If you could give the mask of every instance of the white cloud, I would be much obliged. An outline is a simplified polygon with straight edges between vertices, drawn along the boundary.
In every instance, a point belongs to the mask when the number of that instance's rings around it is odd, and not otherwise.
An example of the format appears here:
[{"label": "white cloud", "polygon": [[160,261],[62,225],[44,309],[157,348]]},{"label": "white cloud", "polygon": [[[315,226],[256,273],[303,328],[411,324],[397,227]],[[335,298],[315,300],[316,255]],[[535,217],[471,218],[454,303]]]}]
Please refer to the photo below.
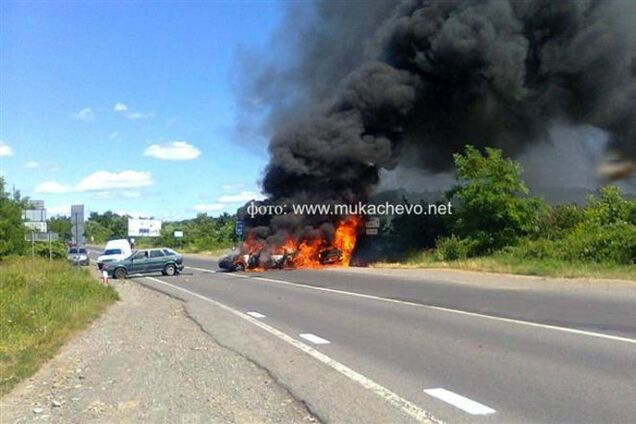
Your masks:
[{"label": "white cloud", "polygon": [[0,157],[11,156],[13,156],[13,150],[11,146],[5,142],[4,141],[0,141]]},{"label": "white cloud", "polygon": [[113,107],[113,111],[118,112],[123,112],[128,110],[128,106],[126,104],[119,102],[117,102]]},{"label": "white cloud", "polygon": [[138,120],[152,117],[154,115],[153,113],[149,113],[141,112],[135,111],[137,112],[129,112],[124,115],[127,118],[131,120]]},{"label": "white cloud", "polygon": [[98,171],[91,174],[84,178],[76,186],[69,186],[53,181],[46,181],[38,185],[34,190],[38,194],[63,194],[73,192],[99,192],[96,197],[107,198],[110,196],[109,190],[121,189],[125,189],[123,196],[128,198],[135,197],[139,197],[140,193],[128,189],[148,186],[153,184],[152,176],[150,172],[135,171],[130,170],[120,172]]},{"label": "white cloud", "polygon": [[218,202],[231,203],[243,203],[252,200],[262,200],[266,197],[259,193],[252,191],[243,191],[236,194],[223,195],[218,198]]},{"label": "white cloud", "polygon": [[236,183],[232,183],[224,184],[220,187],[224,190],[234,190],[242,188],[242,187],[246,184],[242,182],[238,182]]},{"label": "white cloud", "polygon": [[147,156],[163,160],[170,160],[179,161],[196,159],[201,153],[201,151],[192,145],[184,141],[173,141],[162,145],[154,144],[148,147],[144,152],[144,156]]},{"label": "white cloud", "polygon": [[194,210],[198,212],[218,212],[226,208],[227,206],[226,204],[220,203],[215,203],[211,204],[198,204],[194,206]]},{"label": "white cloud", "polygon": [[116,189],[127,189],[152,185],[152,175],[148,172],[127,170],[120,172],[98,171],[86,177],[76,185],[75,191],[92,191]]},{"label": "white cloud", "polygon": [[24,166],[26,167],[24,168],[32,169],[39,168],[40,165],[39,162],[35,161],[27,161]]},{"label": "white cloud", "polygon": [[60,183],[52,181],[46,181],[41,183],[34,188],[35,193],[42,194],[62,194],[67,193],[71,191],[69,187]]},{"label": "white cloud", "polygon": [[127,104],[120,102],[116,102],[113,107],[113,111],[121,114],[128,119],[133,120],[138,120],[152,117],[154,114],[145,112],[135,111],[129,108]]},{"label": "white cloud", "polygon": [[95,119],[95,115],[94,111],[90,108],[84,108],[77,112],[72,114],[72,117],[75,119],[84,121],[89,122],[94,120]]},{"label": "white cloud", "polygon": [[112,132],[109,136],[109,139],[112,140],[113,140],[119,137],[119,132],[115,131],[116,132]]}]

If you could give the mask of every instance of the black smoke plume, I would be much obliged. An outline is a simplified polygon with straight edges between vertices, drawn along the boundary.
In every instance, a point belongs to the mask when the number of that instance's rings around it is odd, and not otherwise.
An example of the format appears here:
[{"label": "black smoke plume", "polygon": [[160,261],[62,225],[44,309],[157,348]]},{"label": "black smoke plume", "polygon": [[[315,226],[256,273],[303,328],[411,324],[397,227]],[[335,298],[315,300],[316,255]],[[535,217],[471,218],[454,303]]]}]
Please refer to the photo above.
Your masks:
[{"label": "black smoke plume", "polygon": [[498,147],[514,157],[543,136],[554,121],[593,125],[609,133],[610,147],[628,157],[636,157],[636,7],[628,1],[472,1],[395,1],[350,2],[334,1],[292,5],[273,47],[290,55],[284,65],[270,64],[249,85],[250,92],[269,107],[270,159],[263,181],[263,188],[273,201],[351,202],[366,199],[379,178],[379,171],[404,163],[433,172],[449,169],[453,154],[467,144]]}]

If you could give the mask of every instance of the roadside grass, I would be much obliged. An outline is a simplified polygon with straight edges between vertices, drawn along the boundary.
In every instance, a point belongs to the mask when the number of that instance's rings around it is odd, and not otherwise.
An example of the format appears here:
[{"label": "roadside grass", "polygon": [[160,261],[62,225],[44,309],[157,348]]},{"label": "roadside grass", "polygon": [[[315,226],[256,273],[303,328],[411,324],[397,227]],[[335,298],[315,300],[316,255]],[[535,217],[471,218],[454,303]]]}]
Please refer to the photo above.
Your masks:
[{"label": "roadside grass", "polygon": [[64,261],[50,261],[40,258],[9,257],[0,262],[0,395],[6,394],[20,381],[31,375],[47,360],[52,357],[65,342],[75,333],[84,328],[109,305],[118,299],[117,292],[111,287],[101,286],[89,275],[88,271],[72,267]]},{"label": "roadside grass", "polygon": [[454,260],[450,261],[437,261],[429,250],[410,254],[402,260],[393,262],[374,262],[371,267],[386,268],[432,268],[453,269],[500,273],[569,278],[600,278],[632,280],[636,282],[636,266],[630,265],[605,264],[588,262],[572,262],[555,259],[538,259],[520,258],[504,253],[498,253],[488,256]]}]

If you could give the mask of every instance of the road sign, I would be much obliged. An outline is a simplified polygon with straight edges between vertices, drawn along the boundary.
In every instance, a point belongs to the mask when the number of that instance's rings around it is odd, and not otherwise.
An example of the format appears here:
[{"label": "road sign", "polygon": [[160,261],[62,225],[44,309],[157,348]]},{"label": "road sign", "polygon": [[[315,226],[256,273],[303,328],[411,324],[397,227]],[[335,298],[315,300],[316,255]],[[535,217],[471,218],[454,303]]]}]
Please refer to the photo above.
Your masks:
[{"label": "road sign", "polygon": [[161,234],[162,221],[155,219],[142,219],[128,218],[128,237],[159,237]]},{"label": "road sign", "polygon": [[366,223],[366,228],[380,228],[380,218],[378,217],[369,217]]},{"label": "road sign", "polygon": [[183,231],[174,231],[174,237],[177,238],[183,238]]},{"label": "road sign", "polygon": [[72,241],[75,245],[80,246],[84,246],[84,205],[72,205],[71,208],[72,237]]},{"label": "road sign", "polygon": [[243,236],[244,224],[242,221],[237,221],[236,223],[235,230],[235,234],[238,236]]}]

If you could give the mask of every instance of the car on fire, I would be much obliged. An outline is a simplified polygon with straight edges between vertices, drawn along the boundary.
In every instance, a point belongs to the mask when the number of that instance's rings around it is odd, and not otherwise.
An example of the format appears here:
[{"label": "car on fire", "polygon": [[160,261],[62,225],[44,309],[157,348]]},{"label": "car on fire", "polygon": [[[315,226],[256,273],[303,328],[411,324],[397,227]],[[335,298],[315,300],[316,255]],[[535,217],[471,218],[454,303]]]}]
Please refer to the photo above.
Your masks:
[{"label": "car on fire", "polygon": [[[259,268],[272,269],[286,269],[295,268],[296,251],[286,251],[281,254],[272,254],[262,260],[262,251],[258,250],[248,253],[242,253],[238,250],[234,250],[219,261],[218,266],[222,269],[231,272],[237,272]],[[343,259],[343,255],[341,250],[333,247],[322,249],[318,254],[318,263],[322,265],[329,265],[341,263]]]},{"label": "car on fire", "polygon": [[182,271],[184,267],[182,255],[169,248],[154,248],[152,249],[138,250],[128,257],[122,260],[103,263],[102,270],[107,272],[109,276],[119,279],[123,279],[132,274],[141,274],[156,273],[160,272],[164,275],[171,276],[175,275]]}]

